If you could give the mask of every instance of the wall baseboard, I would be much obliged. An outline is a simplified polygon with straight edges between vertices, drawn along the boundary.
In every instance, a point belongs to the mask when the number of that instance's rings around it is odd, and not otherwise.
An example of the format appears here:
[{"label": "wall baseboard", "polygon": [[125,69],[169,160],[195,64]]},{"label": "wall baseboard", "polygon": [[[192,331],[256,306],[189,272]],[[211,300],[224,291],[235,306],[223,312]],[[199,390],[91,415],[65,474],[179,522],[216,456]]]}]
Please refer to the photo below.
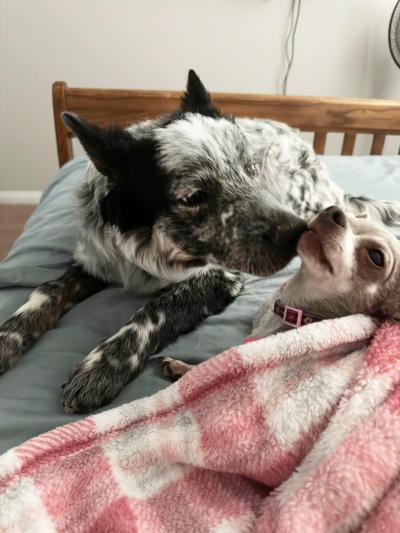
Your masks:
[{"label": "wall baseboard", "polygon": [[42,191],[0,191],[0,204],[20,204],[35,205],[39,203],[40,198],[42,194]]}]

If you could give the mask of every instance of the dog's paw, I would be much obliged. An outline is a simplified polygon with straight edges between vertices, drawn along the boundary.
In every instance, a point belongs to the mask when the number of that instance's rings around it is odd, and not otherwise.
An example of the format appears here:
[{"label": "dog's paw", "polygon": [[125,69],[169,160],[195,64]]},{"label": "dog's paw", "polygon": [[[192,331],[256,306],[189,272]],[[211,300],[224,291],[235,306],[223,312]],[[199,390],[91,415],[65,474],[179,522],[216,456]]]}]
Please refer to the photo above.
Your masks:
[{"label": "dog's paw", "polygon": [[161,360],[162,370],[163,374],[170,379],[175,380],[179,378],[190,370],[193,366],[179,360],[167,357],[166,357]]},{"label": "dog's paw", "polygon": [[117,368],[100,359],[98,362],[88,365],[87,361],[84,361],[74,368],[66,382],[62,386],[61,396],[62,402],[65,412],[70,413],[88,413],[109,403],[116,397],[124,386],[129,380],[129,373],[126,368],[121,367]]},{"label": "dog's paw", "polygon": [[140,357],[137,347],[137,333],[131,326],[125,325],[120,331],[98,346],[79,364],[73,369],[68,379],[62,386],[62,403],[66,412],[87,413],[107,404],[115,398],[126,384],[140,371],[144,360]]}]

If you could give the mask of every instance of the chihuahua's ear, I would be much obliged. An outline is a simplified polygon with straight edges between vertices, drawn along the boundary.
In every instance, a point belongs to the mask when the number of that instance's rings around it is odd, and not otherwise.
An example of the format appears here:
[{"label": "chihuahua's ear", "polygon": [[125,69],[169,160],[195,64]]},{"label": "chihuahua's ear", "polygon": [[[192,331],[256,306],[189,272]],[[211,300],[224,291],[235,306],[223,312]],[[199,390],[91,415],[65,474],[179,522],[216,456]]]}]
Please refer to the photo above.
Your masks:
[{"label": "chihuahua's ear", "polygon": [[186,90],[182,98],[181,105],[181,110],[184,112],[188,112],[199,113],[203,115],[216,118],[221,116],[220,111],[215,106],[211,99],[211,97],[198,76],[195,71],[190,69],[188,75]]},{"label": "chihuahua's ear", "polygon": [[122,167],[128,156],[135,144],[133,137],[125,130],[117,126],[113,126],[106,128],[101,128],[70,112],[63,112],[62,118],[67,127],[74,133],[81,143],[87,154],[99,172],[117,183],[121,178],[121,173]]}]

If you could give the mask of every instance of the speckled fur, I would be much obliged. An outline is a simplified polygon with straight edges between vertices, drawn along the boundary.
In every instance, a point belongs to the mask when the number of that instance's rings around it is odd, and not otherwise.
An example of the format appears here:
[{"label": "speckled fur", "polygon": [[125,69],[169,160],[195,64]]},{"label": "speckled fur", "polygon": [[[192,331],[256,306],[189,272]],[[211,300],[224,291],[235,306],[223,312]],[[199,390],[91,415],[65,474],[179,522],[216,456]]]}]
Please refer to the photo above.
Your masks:
[{"label": "speckled fur", "polygon": [[[140,371],[147,358],[210,315],[222,311],[237,295],[241,288],[241,275],[228,269],[267,276],[285,266],[295,254],[297,241],[306,226],[305,222],[325,207],[335,204],[360,210],[371,208],[372,213],[387,219],[398,214],[395,208],[362,200],[353,201],[328,179],[326,170],[309,145],[296,131],[283,124],[271,121],[224,117],[214,105],[197,75],[190,70],[187,88],[180,108],[172,114],[131,126],[126,130],[117,127],[99,128],[70,113],[64,113],[64,121],[79,139],[91,159],[79,192],[80,235],[74,255],[74,264],[60,280],[36,289],[43,299],[31,296],[28,307],[18,312],[0,327],[0,372],[10,368],[38,336],[54,325],[63,312],[107,284],[116,284],[136,293],[163,293],[142,309],[115,335],[98,346],[72,372],[63,387],[62,402],[67,411],[88,412],[112,400],[126,383]],[[76,288],[73,298],[68,295],[72,286]],[[18,334],[30,340],[21,342]]]}]

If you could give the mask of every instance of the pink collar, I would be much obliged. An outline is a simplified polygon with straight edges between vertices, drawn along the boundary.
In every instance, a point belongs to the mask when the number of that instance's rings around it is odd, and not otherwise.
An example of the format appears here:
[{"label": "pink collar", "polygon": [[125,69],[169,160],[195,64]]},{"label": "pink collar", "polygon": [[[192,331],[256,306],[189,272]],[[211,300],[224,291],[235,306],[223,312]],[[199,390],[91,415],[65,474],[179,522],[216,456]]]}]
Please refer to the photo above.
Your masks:
[{"label": "pink collar", "polygon": [[314,322],[323,320],[323,317],[309,313],[299,308],[293,307],[287,305],[283,305],[279,300],[276,300],[274,306],[273,310],[275,314],[282,318],[283,322],[287,325],[291,327],[297,328]]},{"label": "pink collar", "polygon": [[[307,312],[302,309],[282,304],[278,298],[274,303],[273,312],[281,318],[285,324],[291,327],[296,328],[318,321],[324,320],[324,317],[312,314]],[[243,339],[244,344],[259,340],[264,337],[254,337],[248,336]],[[279,288],[278,294],[281,294],[284,288],[287,284],[287,282]]]}]

